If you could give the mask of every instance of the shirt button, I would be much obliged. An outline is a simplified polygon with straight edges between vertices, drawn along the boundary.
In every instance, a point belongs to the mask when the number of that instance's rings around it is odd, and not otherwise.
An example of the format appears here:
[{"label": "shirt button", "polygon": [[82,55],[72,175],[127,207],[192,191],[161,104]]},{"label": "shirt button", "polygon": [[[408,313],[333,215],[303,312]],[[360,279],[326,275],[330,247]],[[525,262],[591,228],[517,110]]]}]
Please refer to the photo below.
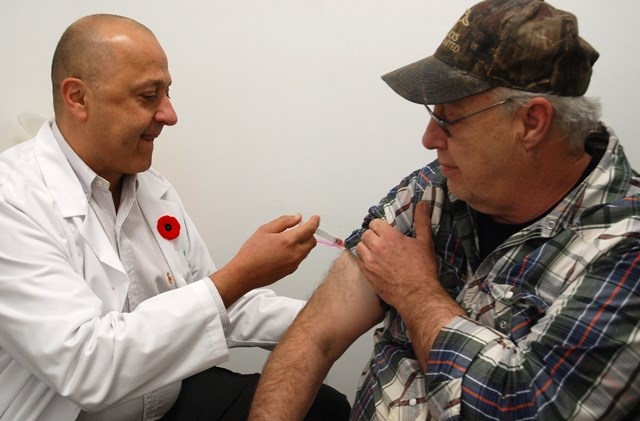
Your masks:
[{"label": "shirt button", "polygon": [[417,402],[418,401],[414,398],[411,398],[409,401],[409,406],[413,407],[416,406]]},{"label": "shirt button", "polygon": [[505,298],[507,299],[511,299],[513,296],[513,292],[511,291],[507,291],[505,294]]},{"label": "shirt button", "polygon": [[501,320],[499,323],[500,329],[504,331],[507,327],[507,322],[505,320]]},{"label": "shirt button", "polygon": [[556,222],[554,221],[548,221],[546,225],[547,229],[551,230],[555,228],[556,224]]}]

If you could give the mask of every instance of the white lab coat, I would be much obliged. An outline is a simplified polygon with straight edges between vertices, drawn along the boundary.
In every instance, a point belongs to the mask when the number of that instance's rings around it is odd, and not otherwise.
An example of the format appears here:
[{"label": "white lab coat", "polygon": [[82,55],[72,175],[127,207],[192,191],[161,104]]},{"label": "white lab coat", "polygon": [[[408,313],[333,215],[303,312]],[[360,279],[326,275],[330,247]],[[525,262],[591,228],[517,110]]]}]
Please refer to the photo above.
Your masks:
[{"label": "white lab coat", "polygon": [[[147,299],[131,313],[121,313],[127,292],[129,280],[118,257],[91,208],[78,181],[55,140],[48,121],[35,137],[0,154],[0,419],[9,421],[32,420],[62,421],[75,419],[80,409],[100,410],[157,389],[227,360],[229,346],[273,346],[301,308],[303,301],[279,297],[267,290],[252,291],[226,311],[219,311],[220,296],[214,297],[205,283],[215,268],[204,243],[171,185],[152,169],[139,175],[138,200],[144,216],[151,228],[173,273],[178,289]],[[180,221],[181,231],[177,239],[170,241],[161,237],[156,228],[158,217],[171,214]]]}]

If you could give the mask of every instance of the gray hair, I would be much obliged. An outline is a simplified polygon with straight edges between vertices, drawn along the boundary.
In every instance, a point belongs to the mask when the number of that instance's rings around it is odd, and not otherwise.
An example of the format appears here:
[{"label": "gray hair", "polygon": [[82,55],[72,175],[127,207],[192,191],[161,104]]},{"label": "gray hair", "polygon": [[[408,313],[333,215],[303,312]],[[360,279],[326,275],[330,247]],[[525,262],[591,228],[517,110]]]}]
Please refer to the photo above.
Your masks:
[{"label": "gray hair", "polygon": [[595,129],[600,121],[601,117],[601,105],[599,99],[584,96],[572,97],[560,96],[543,93],[536,93],[502,87],[498,87],[493,90],[495,97],[501,99],[510,98],[509,102],[505,104],[507,112],[514,112],[533,98],[539,97],[547,99],[552,105],[555,112],[554,115],[553,126],[563,132],[567,137],[571,149],[578,149],[582,147],[589,133]]}]

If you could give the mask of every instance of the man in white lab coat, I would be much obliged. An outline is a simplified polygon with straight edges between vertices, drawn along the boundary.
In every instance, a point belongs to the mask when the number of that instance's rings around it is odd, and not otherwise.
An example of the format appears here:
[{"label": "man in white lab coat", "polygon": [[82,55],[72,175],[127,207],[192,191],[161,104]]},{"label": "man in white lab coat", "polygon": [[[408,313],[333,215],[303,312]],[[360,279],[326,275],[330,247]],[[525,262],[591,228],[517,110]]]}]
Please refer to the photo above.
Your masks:
[{"label": "man in white lab coat", "polygon": [[[0,154],[0,325],[0,420],[151,420],[205,419],[240,419],[245,416],[257,379],[214,368],[227,359],[229,346],[273,346],[301,308],[303,302],[278,296],[262,288],[293,272],[315,245],[313,234],[319,223],[317,215],[302,223],[300,216],[283,216],[260,227],[227,265],[217,270],[204,243],[171,185],[150,167],[154,142],[165,126],[178,122],[168,94],[171,81],[165,54],[152,32],[136,21],[112,15],[92,15],[76,21],[64,33],[53,56],[52,75],[55,119],[43,125],[36,137]],[[344,412],[349,410],[344,396],[327,387],[327,400],[317,406],[327,409],[336,404]]]}]

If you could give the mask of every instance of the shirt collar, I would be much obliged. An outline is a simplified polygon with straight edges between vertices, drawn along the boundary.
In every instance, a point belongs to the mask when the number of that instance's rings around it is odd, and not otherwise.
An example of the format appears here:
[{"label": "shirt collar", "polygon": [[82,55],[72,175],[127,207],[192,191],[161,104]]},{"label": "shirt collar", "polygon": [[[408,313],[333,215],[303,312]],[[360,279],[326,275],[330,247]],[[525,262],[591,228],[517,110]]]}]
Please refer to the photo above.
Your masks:
[{"label": "shirt collar", "polygon": [[[104,190],[109,190],[110,184],[107,180],[100,176],[87,165],[71,147],[60,131],[55,121],[52,123],[52,131],[55,139],[79,181],[87,199],[91,199],[92,189],[97,188]],[[125,174],[123,181],[123,194],[132,193],[136,191],[138,186],[136,174]]]}]

